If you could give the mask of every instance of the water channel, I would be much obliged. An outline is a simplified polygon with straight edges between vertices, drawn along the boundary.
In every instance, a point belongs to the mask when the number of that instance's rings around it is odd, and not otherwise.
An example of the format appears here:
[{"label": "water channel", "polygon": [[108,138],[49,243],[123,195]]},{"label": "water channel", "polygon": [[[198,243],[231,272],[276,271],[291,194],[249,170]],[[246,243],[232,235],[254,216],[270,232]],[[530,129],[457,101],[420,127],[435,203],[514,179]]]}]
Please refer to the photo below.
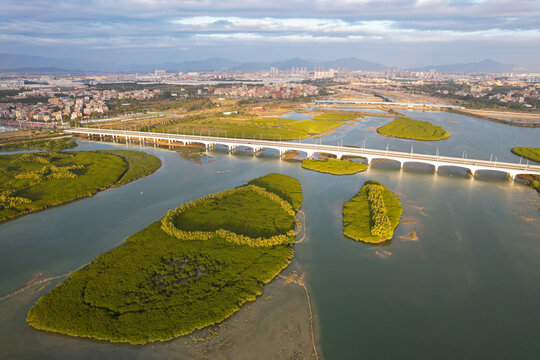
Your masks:
[{"label": "water channel", "polygon": [[[304,193],[303,210],[306,216],[306,241],[295,246],[296,254],[292,266],[304,275],[313,308],[319,355],[327,359],[457,359],[531,359],[540,357],[540,306],[538,302],[540,295],[540,198],[534,190],[517,181],[513,183],[502,174],[482,173],[474,180],[461,169],[442,169],[438,175],[428,166],[409,164],[402,170],[392,162],[377,162],[365,172],[352,176],[339,177],[303,170],[297,161],[282,160],[270,150],[257,157],[242,151],[234,155],[219,150],[208,154],[214,161],[201,164],[183,159],[176,152],[137,145],[81,142],[77,150],[108,148],[139,148],[160,157],[164,165],[155,174],[122,187],[108,190],[88,198],[0,224],[0,297],[17,291],[32,281],[60,276],[83,266],[98,255],[121,244],[124,239],[164,216],[166,212],[184,202],[245,183],[251,179],[272,172],[283,173],[300,179]],[[515,146],[540,146],[540,129],[520,128],[450,113],[405,111],[406,115],[444,125],[451,133],[450,139],[439,142],[420,142],[380,137],[373,129],[390,119],[370,117],[362,122],[351,122],[329,135],[306,141],[359,146],[397,150],[428,153],[489,159],[492,152],[500,161],[520,161],[508,151]],[[58,283],[60,278],[29,289],[0,302],[0,359],[197,358],[186,349],[184,337],[165,343],[138,347],[98,342],[38,332],[25,325],[26,313],[39,297]],[[341,214],[343,203],[351,198],[367,179],[378,180],[400,196],[404,209],[403,218],[392,241],[383,246],[375,247],[352,241],[341,235]],[[295,311],[284,304],[277,306],[264,305],[268,298],[264,294],[252,305],[260,310],[246,310],[246,316],[264,325],[254,333],[272,326],[272,316]],[[253,358],[260,343],[238,331],[236,340],[245,350],[242,358]],[[256,358],[276,358],[260,349]],[[291,301],[304,295],[290,291]],[[409,237],[413,230],[419,239]]]}]

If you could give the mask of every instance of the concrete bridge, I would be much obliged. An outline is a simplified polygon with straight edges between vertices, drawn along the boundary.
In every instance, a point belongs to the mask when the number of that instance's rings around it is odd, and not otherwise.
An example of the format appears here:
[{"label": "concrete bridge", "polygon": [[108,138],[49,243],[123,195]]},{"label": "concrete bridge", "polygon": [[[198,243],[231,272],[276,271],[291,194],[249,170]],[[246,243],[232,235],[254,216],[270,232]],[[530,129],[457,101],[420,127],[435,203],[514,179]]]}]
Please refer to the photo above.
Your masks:
[{"label": "concrete bridge", "polygon": [[540,165],[529,165],[529,163],[513,163],[431,155],[383,150],[363,148],[279,141],[248,139],[226,138],[218,137],[147,132],[89,128],[73,128],[64,131],[98,138],[109,137],[116,139],[157,142],[164,141],[170,144],[180,142],[185,145],[196,143],[202,144],[211,149],[217,145],[226,146],[231,151],[240,147],[251,148],[255,154],[263,149],[275,149],[281,155],[287,151],[296,151],[305,153],[308,158],[312,157],[315,153],[321,153],[335,155],[339,160],[344,156],[364,157],[370,165],[373,160],[392,160],[398,162],[402,168],[405,163],[422,163],[432,165],[436,172],[442,167],[458,167],[467,169],[474,176],[479,171],[496,171],[506,173],[513,179],[518,175],[526,174],[533,175],[540,175]]}]

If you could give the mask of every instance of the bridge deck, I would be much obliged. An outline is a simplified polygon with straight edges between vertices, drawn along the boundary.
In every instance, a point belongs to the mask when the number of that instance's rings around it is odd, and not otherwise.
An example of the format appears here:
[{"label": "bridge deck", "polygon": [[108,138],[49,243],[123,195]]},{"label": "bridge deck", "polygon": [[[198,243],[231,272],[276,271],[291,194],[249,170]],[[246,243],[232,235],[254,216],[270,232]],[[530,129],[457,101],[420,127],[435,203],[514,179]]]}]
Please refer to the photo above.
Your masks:
[{"label": "bridge deck", "polygon": [[173,141],[178,142],[196,142],[206,144],[222,144],[230,147],[241,146],[249,147],[255,150],[262,148],[272,148],[280,151],[295,150],[306,152],[310,156],[316,152],[333,154],[339,157],[346,156],[356,156],[368,158],[368,161],[379,158],[396,160],[401,163],[412,162],[417,162],[430,164],[436,167],[443,166],[455,166],[469,168],[473,173],[479,170],[494,170],[509,173],[513,177],[518,174],[529,174],[540,175],[540,165],[524,164],[452,157],[433,155],[352,147],[314,144],[295,142],[249,139],[228,138],[205,136],[131,131],[87,128],[75,128],[64,131],[71,133],[75,133],[100,136],[109,136],[127,138],[138,138]]}]

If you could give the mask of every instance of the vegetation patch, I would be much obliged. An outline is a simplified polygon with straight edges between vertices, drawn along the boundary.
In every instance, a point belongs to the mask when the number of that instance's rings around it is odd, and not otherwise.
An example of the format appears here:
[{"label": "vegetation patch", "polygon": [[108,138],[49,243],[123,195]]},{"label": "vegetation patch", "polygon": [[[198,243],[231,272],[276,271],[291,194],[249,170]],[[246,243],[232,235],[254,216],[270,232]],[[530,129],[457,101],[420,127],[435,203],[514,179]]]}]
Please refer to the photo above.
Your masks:
[{"label": "vegetation patch", "polygon": [[393,233],[399,222],[402,212],[401,203],[393,193],[381,184],[375,181],[367,181],[353,198],[344,204],[343,213],[343,231],[346,236],[355,240],[370,243],[380,243],[392,238]]},{"label": "vegetation patch", "polygon": [[532,175],[532,180],[527,181],[527,184],[534,188],[539,194],[540,192],[540,176],[536,175]]},{"label": "vegetation patch", "polygon": [[[93,262],[76,272],[46,295],[42,296],[28,313],[27,322],[35,328],[69,335],[136,344],[158,341],[165,341],[223,321],[239,309],[245,302],[253,300],[262,293],[263,285],[271,280],[290,263],[294,252],[291,244],[287,243],[271,246],[252,246],[240,245],[222,238],[217,231],[205,240],[195,239],[180,239],[163,231],[162,222],[158,221],[126,240],[125,244],[97,257]],[[229,213],[239,209],[230,205],[238,194],[249,195],[249,203],[261,200],[258,192],[250,189],[250,185],[224,192],[220,196],[223,206],[229,206]],[[205,220],[212,221],[215,227],[214,215],[220,216],[221,208],[209,206],[209,198],[205,197],[197,205],[206,209]],[[255,227],[260,216],[259,210],[251,207],[250,211],[244,210],[244,222],[252,219]],[[199,227],[194,230],[207,230],[207,221],[198,221]],[[266,227],[261,225],[260,232],[266,232]],[[277,228],[272,235],[278,235]],[[287,212],[280,206],[282,213]]]},{"label": "vegetation patch", "polygon": [[290,242],[294,239],[295,213],[290,204],[279,196],[254,185],[248,185],[207,196],[182,205],[169,213],[162,220],[162,229],[167,233],[183,240],[207,240],[217,235],[226,240],[234,243],[252,246],[270,246]]},{"label": "vegetation patch", "polygon": [[73,141],[74,140],[62,138],[60,139],[48,139],[9,143],[0,145],[0,150],[40,150],[57,151],[74,148],[78,145]]},{"label": "vegetation patch", "polygon": [[161,166],[161,160],[155,156],[142,151],[126,150],[99,150],[94,152],[119,156],[123,158],[128,167],[127,171],[123,175],[113,186],[120,186],[149,175],[158,170]]},{"label": "vegetation patch", "polygon": [[315,120],[335,120],[348,121],[357,119],[360,115],[355,113],[347,113],[331,112],[327,112],[316,116],[312,118]]},{"label": "vegetation patch", "polygon": [[345,123],[344,121],[330,120],[321,120],[315,121],[307,119],[287,124],[286,128],[290,129],[294,129],[298,130],[303,131],[311,135],[318,134],[327,133],[336,129]]},{"label": "vegetation patch", "polygon": [[302,161],[302,167],[309,170],[336,175],[349,175],[357,173],[366,170],[368,166],[365,164],[358,162],[354,162],[347,160],[341,160],[330,158],[324,160],[306,159]]},{"label": "vegetation patch", "polygon": [[214,116],[212,117],[200,118],[196,117],[188,118],[184,117],[180,121],[170,120],[169,124],[144,128],[148,131],[165,132],[184,134],[196,134],[210,136],[275,140],[288,140],[309,138],[312,135],[330,131],[342,125],[345,122],[332,120],[321,121],[305,120],[299,121],[291,119],[279,118],[260,118],[222,117]]},{"label": "vegetation patch", "polygon": [[392,137],[417,140],[426,140],[430,141],[447,139],[450,135],[442,126],[435,126],[430,122],[410,119],[403,117],[399,117],[388,124],[378,128],[377,132],[382,135]]},{"label": "vegetation patch", "polygon": [[257,178],[250,181],[249,184],[255,185],[263,188],[270,192],[274,193],[289,202],[295,210],[299,210],[301,208],[303,199],[301,185],[297,179],[284,175],[276,173],[272,173],[261,177]]},{"label": "vegetation patch", "polygon": [[4,155],[0,155],[0,221],[91,195],[108,187],[121,185],[152,172],[159,167],[160,161],[152,155],[130,150],[115,150],[100,152],[47,152]]},{"label": "vegetation patch", "polygon": [[516,147],[511,149],[512,152],[517,155],[536,162],[540,163],[540,148],[526,147]]},{"label": "vegetation patch", "polygon": [[[512,152],[517,155],[536,162],[540,164],[540,148],[526,147],[516,147],[511,149]],[[531,178],[525,183],[532,187],[538,192],[540,193],[540,176],[536,175],[529,175],[528,178]]]}]

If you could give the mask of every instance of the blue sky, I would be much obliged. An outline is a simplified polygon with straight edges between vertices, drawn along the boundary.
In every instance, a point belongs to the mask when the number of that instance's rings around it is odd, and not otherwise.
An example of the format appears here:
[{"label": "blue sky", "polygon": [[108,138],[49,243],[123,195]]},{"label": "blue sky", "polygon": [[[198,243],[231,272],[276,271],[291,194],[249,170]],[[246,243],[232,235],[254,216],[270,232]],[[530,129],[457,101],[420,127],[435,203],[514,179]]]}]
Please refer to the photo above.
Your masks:
[{"label": "blue sky", "polygon": [[527,66],[540,66],[540,0],[310,0],[247,0],[187,0],[183,1],[161,0],[96,0],[76,1],[54,0],[0,0],[0,52],[55,57],[83,57],[92,60],[125,63],[148,63],[204,59],[211,57],[224,57],[239,61],[280,60],[295,57],[328,60],[345,57],[356,57],[393,66],[407,67],[481,60],[485,58]]}]

